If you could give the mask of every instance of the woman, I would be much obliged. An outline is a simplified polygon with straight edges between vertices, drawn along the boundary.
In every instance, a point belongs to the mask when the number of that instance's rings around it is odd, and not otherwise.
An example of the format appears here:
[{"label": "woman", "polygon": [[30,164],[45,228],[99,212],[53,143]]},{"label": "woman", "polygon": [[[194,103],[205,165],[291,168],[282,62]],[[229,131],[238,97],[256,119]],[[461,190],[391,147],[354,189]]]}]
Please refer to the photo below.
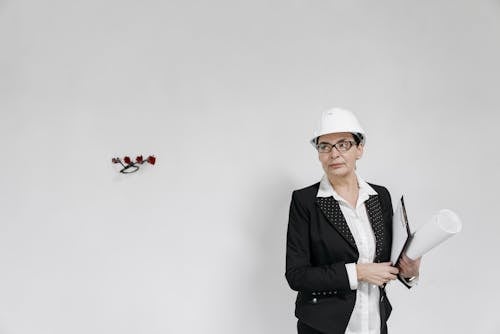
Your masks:
[{"label": "woman", "polygon": [[355,116],[349,110],[333,109],[323,113],[319,128],[311,142],[316,148],[325,174],[320,182],[293,192],[292,196],[287,234],[286,279],[293,290],[298,291],[295,314],[298,319],[298,334],[372,334],[387,333],[386,322],[392,309],[385,292],[385,285],[399,274],[409,287],[414,283],[419,270],[420,259],[413,261],[405,257],[395,267],[389,262],[391,249],[393,212],[390,194],[386,188],[366,182],[356,174],[356,161],[362,157],[366,135]]}]

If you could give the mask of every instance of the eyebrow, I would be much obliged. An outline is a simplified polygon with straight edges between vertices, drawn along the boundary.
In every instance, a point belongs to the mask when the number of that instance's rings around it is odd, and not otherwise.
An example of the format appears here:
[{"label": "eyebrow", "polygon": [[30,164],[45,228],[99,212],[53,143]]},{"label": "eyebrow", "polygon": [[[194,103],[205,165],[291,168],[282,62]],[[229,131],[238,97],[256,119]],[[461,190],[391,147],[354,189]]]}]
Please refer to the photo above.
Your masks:
[{"label": "eyebrow", "polygon": [[337,141],[333,144],[329,142],[325,141],[322,141],[318,143],[318,145],[321,144],[328,144],[333,145],[338,143],[344,141],[350,140],[350,138],[346,137],[344,138],[342,138]]}]

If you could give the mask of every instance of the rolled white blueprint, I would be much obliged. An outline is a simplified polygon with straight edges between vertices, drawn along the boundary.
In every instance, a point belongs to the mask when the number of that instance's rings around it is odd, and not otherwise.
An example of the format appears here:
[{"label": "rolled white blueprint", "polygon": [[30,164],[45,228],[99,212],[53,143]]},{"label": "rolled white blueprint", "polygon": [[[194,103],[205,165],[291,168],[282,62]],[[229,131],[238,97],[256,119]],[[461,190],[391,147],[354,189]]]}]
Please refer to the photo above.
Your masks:
[{"label": "rolled white blueprint", "polygon": [[413,260],[421,256],[426,253],[452,236],[461,231],[462,227],[462,223],[458,215],[454,212],[447,209],[443,209],[436,214],[424,225],[419,228],[414,234],[405,252],[408,257]]}]

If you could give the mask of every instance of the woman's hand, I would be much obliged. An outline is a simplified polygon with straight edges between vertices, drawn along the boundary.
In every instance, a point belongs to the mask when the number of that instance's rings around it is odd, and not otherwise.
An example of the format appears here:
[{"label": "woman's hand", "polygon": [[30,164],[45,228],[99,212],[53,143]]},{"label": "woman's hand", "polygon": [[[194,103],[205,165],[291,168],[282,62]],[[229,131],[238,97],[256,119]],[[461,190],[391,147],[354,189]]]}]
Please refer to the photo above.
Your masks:
[{"label": "woman's hand", "polygon": [[414,260],[410,259],[404,253],[398,262],[398,268],[400,269],[400,273],[403,277],[407,278],[414,277],[419,275],[419,270],[421,259],[421,257],[418,258]]},{"label": "woman's hand", "polygon": [[390,262],[385,262],[383,263],[372,263],[356,264],[356,266],[358,281],[362,281],[381,286],[392,280],[396,279],[399,272],[398,268],[392,266]]}]

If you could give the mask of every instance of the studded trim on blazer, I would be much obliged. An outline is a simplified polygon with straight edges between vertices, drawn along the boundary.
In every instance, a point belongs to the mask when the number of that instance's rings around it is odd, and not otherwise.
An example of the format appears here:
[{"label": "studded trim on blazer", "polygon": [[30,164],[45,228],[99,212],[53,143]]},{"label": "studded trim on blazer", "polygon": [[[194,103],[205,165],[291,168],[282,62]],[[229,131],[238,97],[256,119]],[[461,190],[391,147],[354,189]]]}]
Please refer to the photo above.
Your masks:
[{"label": "studded trim on blazer", "polygon": [[[329,197],[317,197],[316,201],[319,207],[328,220],[346,241],[357,251],[357,247],[353,236],[342,213],[338,202],[331,196]],[[370,195],[368,200],[365,201],[368,217],[374,233],[376,242],[376,250],[374,262],[379,260],[384,244],[384,227],[383,214],[378,195]]]},{"label": "studded trim on blazer", "polygon": [[384,225],[383,214],[378,195],[370,195],[368,200],[364,202],[367,210],[368,216],[370,222],[375,236],[376,242],[376,252],[374,262],[379,262],[380,257],[384,246]]},{"label": "studded trim on blazer", "polygon": [[322,211],[329,221],[336,229],[347,242],[357,251],[357,247],[353,236],[349,228],[338,203],[332,196],[328,197],[317,197],[316,201]]}]

